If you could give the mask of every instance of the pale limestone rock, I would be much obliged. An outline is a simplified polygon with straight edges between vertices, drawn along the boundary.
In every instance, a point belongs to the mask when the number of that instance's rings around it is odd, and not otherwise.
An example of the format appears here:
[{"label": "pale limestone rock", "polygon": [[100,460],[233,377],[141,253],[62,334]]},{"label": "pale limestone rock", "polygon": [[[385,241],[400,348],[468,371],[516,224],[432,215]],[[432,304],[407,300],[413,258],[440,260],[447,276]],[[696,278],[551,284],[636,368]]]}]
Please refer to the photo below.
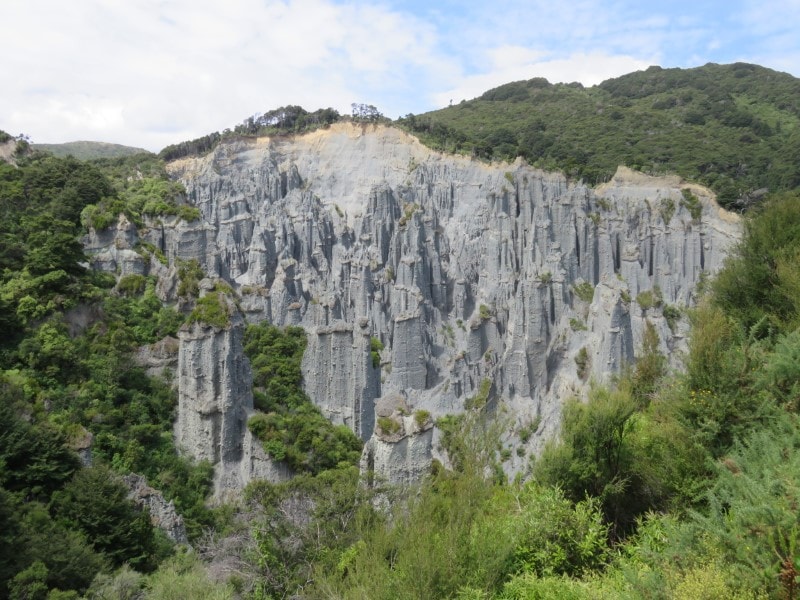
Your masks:
[{"label": "pale limestone rock", "polygon": [[175,425],[175,437],[178,448],[196,461],[208,461],[215,466],[214,491],[217,500],[234,497],[253,479],[284,480],[292,475],[285,465],[272,461],[247,428],[247,420],[254,413],[252,393],[252,376],[249,363],[243,352],[244,321],[233,306],[229,306],[232,316],[231,323],[222,330],[196,323],[179,331],[180,347],[178,361],[178,414]]},{"label": "pale limestone rock", "polygon": [[133,473],[122,477],[123,484],[129,489],[128,498],[139,508],[148,510],[152,525],[162,529],[170,540],[180,544],[188,544],[188,539],[183,518],[177,512],[172,501],[167,501],[159,491],[149,486],[144,476]]},{"label": "pale limestone rock", "polygon": [[403,415],[395,411],[390,418],[399,425],[399,430],[394,434],[383,433],[378,429],[365,445],[360,464],[362,472],[366,474],[368,482],[374,484],[389,483],[403,485],[411,484],[419,480],[430,471],[433,454],[433,423],[429,421],[420,426],[413,415]]},{"label": "pale limestone rock", "polygon": [[[298,137],[230,140],[203,157],[179,159],[167,167],[186,187],[188,202],[201,210],[202,219],[192,224],[169,218],[139,234],[171,259],[197,259],[210,276],[225,279],[238,290],[247,320],[300,325],[308,332],[308,348],[302,364],[305,389],[329,419],[346,424],[368,442],[365,452],[389,479],[403,481],[424,471],[420,465],[432,456],[431,444],[415,433],[391,443],[374,436],[375,399],[399,391],[413,395],[413,405],[437,416],[461,411],[484,379],[492,379],[492,391],[515,417],[510,430],[535,422],[539,425],[524,447],[533,453],[558,430],[562,403],[570,396],[583,394],[590,378],[604,380],[635,358],[647,320],[655,324],[664,350],[682,348],[685,324],[672,333],[656,307],[644,313],[634,301],[639,293],[659,287],[665,304],[687,307],[694,302],[694,288],[702,274],[714,274],[739,234],[738,218],[719,209],[709,191],[673,178],[653,178],[621,168],[610,182],[596,189],[516,163],[488,163],[433,152],[395,128],[341,124]],[[234,490],[261,471],[277,479],[287,474],[260,467],[259,444],[248,443],[245,422],[251,406],[249,370],[242,355],[240,324],[219,332],[196,328],[180,333],[178,441],[191,456],[217,463],[217,490]],[[159,268],[159,297],[174,298],[175,270]],[[703,206],[698,220],[681,201],[683,188],[691,189]],[[378,337],[385,346],[380,369],[372,369],[369,338]],[[589,378],[579,378],[574,359],[584,346],[591,357]],[[580,301],[572,290],[582,280],[596,288],[591,302]],[[515,455],[505,466],[510,473],[525,467]],[[92,243],[97,255],[106,250],[99,238]]]}]

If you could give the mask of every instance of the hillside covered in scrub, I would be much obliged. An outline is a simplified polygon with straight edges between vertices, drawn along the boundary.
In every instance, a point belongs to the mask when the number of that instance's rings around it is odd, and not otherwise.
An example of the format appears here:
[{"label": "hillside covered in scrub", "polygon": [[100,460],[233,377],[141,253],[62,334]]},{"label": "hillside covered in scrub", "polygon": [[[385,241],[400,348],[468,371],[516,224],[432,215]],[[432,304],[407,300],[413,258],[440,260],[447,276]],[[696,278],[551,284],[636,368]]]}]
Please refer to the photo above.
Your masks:
[{"label": "hillside covered in scrub", "polygon": [[[356,106],[353,117],[289,106],[247,120],[232,130],[169,147],[161,153],[86,160],[54,156],[5,134],[0,139],[0,305],[0,598],[368,598],[373,599],[682,598],[791,598],[799,584],[800,406],[800,193],[791,151],[797,141],[797,79],[752,65],[708,66],[690,70],[647,69],[588,89],[539,81],[513,83],[444,110],[387,123],[374,107]],[[747,210],[741,218],[722,209],[716,200]]]},{"label": "hillside covered in scrub", "polygon": [[559,170],[593,184],[607,180],[621,164],[653,174],[674,173],[712,188],[724,207],[743,207],[766,188],[772,191],[790,190],[800,185],[800,79],[756,65],[739,63],[731,65],[710,64],[692,69],[663,69],[658,66],[610,80],[586,89],[579,84],[552,84],[540,79],[510,83],[488,91],[477,98],[422,115],[409,115],[397,121],[433,147],[453,152],[466,152],[482,158],[511,160],[520,155],[533,165]]}]

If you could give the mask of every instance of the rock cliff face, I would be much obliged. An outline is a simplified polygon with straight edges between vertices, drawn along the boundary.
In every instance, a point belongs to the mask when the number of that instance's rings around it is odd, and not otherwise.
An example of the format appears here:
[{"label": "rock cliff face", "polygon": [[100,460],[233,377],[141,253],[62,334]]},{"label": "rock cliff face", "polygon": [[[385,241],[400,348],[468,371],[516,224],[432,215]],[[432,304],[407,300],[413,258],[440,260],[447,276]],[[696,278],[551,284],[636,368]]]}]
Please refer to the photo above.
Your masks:
[{"label": "rock cliff face", "polygon": [[[190,224],[173,218],[136,233],[170,259],[196,259],[209,275],[229,281],[240,295],[240,307],[247,320],[302,325],[309,335],[303,364],[304,386],[329,419],[349,426],[368,443],[364,458],[374,470],[399,481],[415,477],[436,452],[436,430],[406,427],[397,441],[374,434],[376,401],[402,392],[409,412],[424,409],[433,417],[460,412],[487,380],[494,407],[508,410],[507,444],[526,447],[503,465],[511,472],[524,469],[530,453],[557,430],[563,400],[584,390],[589,378],[602,379],[635,359],[647,320],[657,328],[664,351],[682,347],[685,325],[664,318],[662,307],[682,308],[693,303],[696,282],[718,268],[740,229],[736,218],[719,209],[709,191],[668,178],[655,179],[621,168],[613,180],[596,189],[521,164],[491,164],[432,152],[396,128],[340,124],[297,138],[251,139],[225,142],[205,157],[177,160],[167,167],[186,187],[189,201],[202,211],[203,219]],[[181,411],[176,428],[177,440],[193,456],[225,465],[241,464],[247,451],[246,414],[252,408],[247,365],[241,354],[241,336],[236,326],[213,334],[197,328],[181,333],[179,367]],[[95,243],[98,258],[118,264],[123,271],[138,272],[141,264],[125,251],[134,241],[127,225],[119,225],[116,251]],[[160,270],[162,298],[174,297],[175,272],[152,261],[142,268]],[[229,480],[220,476],[220,485],[234,488],[259,471],[248,466]],[[380,365],[373,368],[370,339],[381,340]],[[524,445],[517,433],[533,423],[539,427]]]},{"label": "rock cliff face", "polygon": [[128,498],[132,500],[138,508],[147,508],[152,524],[164,531],[169,539],[180,544],[189,544],[183,519],[177,512],[172,501],[167,501],[160,492],[147,485],[146,477],[138,474],[132,473],[123,477],[123,482],[129,491]]},{"label": "rock cliff face", "polygon": [[252,378],[249,363],[243,353],[243,319],[234,312],[234,317],[228,328],[218,329],[198,324],[182,329],[179,334],[180,346],[178,361],[178,415],[175,425],[175,436],[177,447],[197,461],[208,461],[215,466],[215,498],[220,499],[234,495],[253,479],[283,480],[291,476],[286,468],[270,459],[247,428],[247,419],[253,413]]}]

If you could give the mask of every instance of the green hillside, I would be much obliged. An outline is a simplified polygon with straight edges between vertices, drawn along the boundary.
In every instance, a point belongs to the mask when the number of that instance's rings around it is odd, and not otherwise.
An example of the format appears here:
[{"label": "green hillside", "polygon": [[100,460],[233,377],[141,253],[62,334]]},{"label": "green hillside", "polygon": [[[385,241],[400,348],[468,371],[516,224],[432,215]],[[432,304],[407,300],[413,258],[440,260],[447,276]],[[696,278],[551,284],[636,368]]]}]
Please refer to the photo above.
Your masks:
[{"label": "green hillside", "polygon": [[738,63],[731,65],[709,64],[695,69],[664,69],[656,67],[609,80],[588,89],[579,84],[551,84],[542,78],[510,83],[494,89],[473,100],[421,115],[408,115],[397,123],[419,136],[423,143],[445,151],[465,153],[487,159],[512,159],[522,155],[529,163],[548,169],[558,169],[593,184],[607,180],[621,164],[652,173],[673,172],[711,187],[726,206],[762,187],[774,191],[792,189],[800,183],[800,79],[755,65]]},{"label": "green hillside", "polygon": [[77,141],[58,144],[37,143],[33,144],[33,149],[49,152],[55,156],[63,158],[71,155],[81,160],[87,160],[105,158],[115,158],[129,156],[142,153],[148,153],[144,149],[117,144],[93,141]]}]

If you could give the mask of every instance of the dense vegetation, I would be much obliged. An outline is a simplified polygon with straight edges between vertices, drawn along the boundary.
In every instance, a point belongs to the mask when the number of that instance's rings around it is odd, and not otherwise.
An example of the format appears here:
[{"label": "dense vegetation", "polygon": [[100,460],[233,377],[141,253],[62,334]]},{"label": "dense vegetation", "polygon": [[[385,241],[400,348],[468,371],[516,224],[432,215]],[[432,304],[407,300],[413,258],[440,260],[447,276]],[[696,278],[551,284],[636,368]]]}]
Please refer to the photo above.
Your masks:
[{"label": "dense vegetation", "polygon": [[[98,574],[127,564],[143,572],[151,571],[173,550],[165,537],[151,526],[148,516],[126,499],[127,492],[118,475],[139,472],[176,503],[193,538],[214,521],[204,502],[211,476],[210,465],[193,465],[179,457],[171,441],[176,392],[165,382],[149,377],[130,357],[135,348],[174,334],[185,318],[156,298],[154,280],[139,276],[124,277],[115,288],[115,277],[84,269],[81,218],[90,206],[121,206],[124,210],[164,199],[156,192],[143,191],[148,184],[157,191],[164,172],[152,156],[94,164],[37,153],[18,160],[18,167],[0,163],[0,320],[4,336],[0,340],[0,532],[0,597],[41,598],[50,590],[62,590],[65,598],[85,590]],[[92,466],[82,466],[75,451],[91,441]],[[129,180],[138,171],[149,175]]]},{"label": "dense vegetation", "polygon": [[588,89],[578,84],[551,84],[542,78],[510,83],[484,93],[481,97],[422,115],[408,115],[397,122],[419,136],[424,143],[447,151],[466,153],[482,158],[511,160],[520,155],[533,165],[562,171],[593,184],[608,180],[619,165],[659,174],[670,171],[713,188],[723,205],[734,205],[735,201],[765,187],[773,191],[790,190],[800,183],[800,79],[747,63],[730,65],[709,64],[695,69],[663,69],[656,67],[613,79]]},{"label": "dense vegetation", "polygon": [[245,350],[254,371],[254,404],[261,411],[249,419],[248,427],[263,443],[265,451],[273,458],[284,462],[296,473],[308,472],[314,474],[339,466],[357,464],[361,453],[362,443],[346,425],[334,426],[322,414],[303,391],[300,366],[306,343],[305,331],[298,327],[289,327],[283,330],[268,324],[249,326],[246,331]]}]

